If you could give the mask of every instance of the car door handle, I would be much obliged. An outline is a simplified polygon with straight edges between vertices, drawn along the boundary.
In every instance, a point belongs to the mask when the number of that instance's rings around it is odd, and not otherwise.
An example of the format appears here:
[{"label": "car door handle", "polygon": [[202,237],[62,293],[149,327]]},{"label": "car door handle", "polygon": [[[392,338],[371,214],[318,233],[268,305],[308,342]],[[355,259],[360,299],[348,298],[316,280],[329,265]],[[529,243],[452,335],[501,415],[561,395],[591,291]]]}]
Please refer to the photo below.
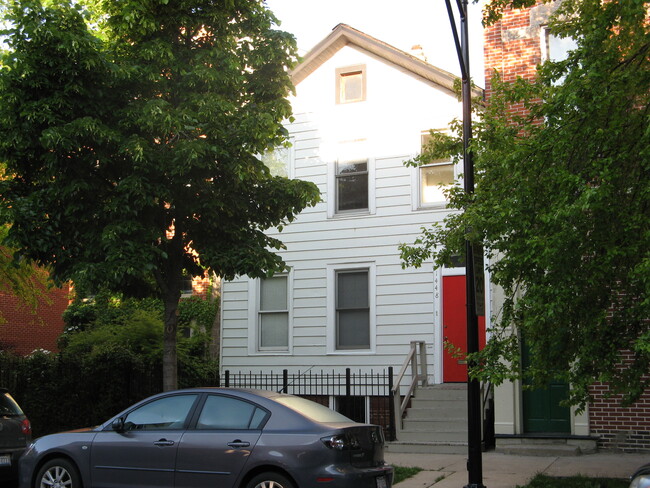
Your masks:
[{"label": "car door handle", "polygon": [[248,447],[250,446],[250,442],[243,441],[239,440],[235,440],[227,444],[229,447],[234,448],[241,448]]},{"label": "car door handle", "polygon": [[154,445],[159,446],[172,446],[174,445],[174,441],[171,440],[161,439],[155,442],[154,441]]}]

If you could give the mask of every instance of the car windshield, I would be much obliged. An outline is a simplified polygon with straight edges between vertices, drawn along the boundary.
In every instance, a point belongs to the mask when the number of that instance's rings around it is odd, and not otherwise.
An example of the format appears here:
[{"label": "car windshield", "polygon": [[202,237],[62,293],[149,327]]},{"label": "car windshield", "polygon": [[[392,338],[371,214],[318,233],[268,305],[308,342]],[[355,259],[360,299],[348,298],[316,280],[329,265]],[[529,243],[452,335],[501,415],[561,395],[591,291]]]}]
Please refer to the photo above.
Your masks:
[{"label": "car windshield", "polygon": [[0,393],[0,415],[6,416],[9,415],[22,415],[22,411],[18,405],[8,393]]},{"label": "car windshield", "polygon": [[300,397],[290,396],[274,398],[277,402],[286,406],[315,421],[325,423],[344,423],[353,422],[352,420],[329,408],[309,400]]}]

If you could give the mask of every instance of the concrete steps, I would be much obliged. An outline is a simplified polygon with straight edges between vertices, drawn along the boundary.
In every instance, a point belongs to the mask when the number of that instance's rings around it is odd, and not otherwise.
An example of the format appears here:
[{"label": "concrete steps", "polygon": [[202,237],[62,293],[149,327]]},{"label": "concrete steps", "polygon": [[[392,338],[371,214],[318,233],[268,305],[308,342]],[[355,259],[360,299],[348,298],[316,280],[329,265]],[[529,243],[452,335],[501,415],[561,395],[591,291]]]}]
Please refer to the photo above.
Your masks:
[{"label": "concrete steps", "polygon": [[[402,423],[402,430],[397,432],[397,441],[386,443],[386,451],[390,453],[457,454],[468,454],[467,388],[465,384],[442,384],[417,389]],[[589,436],[538,434],[536,435],[498,435],[496,441],[496,452],[515,455],[567,457],[594,453],[597,449],[597,439]]]},{"label": "concrete steps", "polygon": [[387,444],[387,451],[392,452],[447,454],[462,454],[467,452],[467,389],[465,384],[442,384],[417,389],[409,407],[406,411],[402,430],[397,433],[398,440]]}]

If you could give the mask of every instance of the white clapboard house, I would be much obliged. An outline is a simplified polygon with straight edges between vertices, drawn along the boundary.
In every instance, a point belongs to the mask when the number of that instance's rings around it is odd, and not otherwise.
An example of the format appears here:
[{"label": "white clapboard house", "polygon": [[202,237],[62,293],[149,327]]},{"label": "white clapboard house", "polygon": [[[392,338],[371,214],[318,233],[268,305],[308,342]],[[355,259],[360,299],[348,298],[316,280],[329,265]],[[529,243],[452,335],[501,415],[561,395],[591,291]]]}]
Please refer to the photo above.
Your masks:
[{"label": "white clapboard house", "polygon": [[[435,397],[461,402],[448,405],[441,418],[449,431],[452,417],[464,415],[463,386],[467,374],[463,360],[444,353],[443,342],[465,344],[464,266],[434,270],[432,262],[418,269],[403,269],[397,245],[414,242],[422,227],[442,220],[448,212],[442,188],[460,177],[460,169],[444,159],[416,169],[403,164],[418,155],[429,130],[446,130],[453,118],[461,118],[461,105],[453,89],[456,76],[342,23],[307,54],[292,74],[297,93],[291,99],[295,120],[286,123],[292,146],[269,155],[269,165],[276,171],[318,184],[323,202],[302,212],[298,219],[276,234],[287,246],[280,254],[291,270],[263,281],[245,276],[222,284],[221,379],[230,386],[244,385],[280,389],[289,386],[287,391],[308,395],[359,420],[385,424],[391,407],[380,401],[386,390],[379,387],[391,367],[393,384],[404,397],[414,380],[430,387],[418,389],[403,422],[394,427],[399,441],[422,442],[415,434],[440,428],[431,422],[432,413],[418,412],[429,420],[418,420],[416,399],[423,400],[426,389],[433,389]],[[465,443],[466,433],[439,432],[432,436],[451,445]],[[409,365],[398,386],[398,376],[404,364]],[[461,418],[459,430],[467,428]],[[417,359],[418,370],[411,369]]]}]

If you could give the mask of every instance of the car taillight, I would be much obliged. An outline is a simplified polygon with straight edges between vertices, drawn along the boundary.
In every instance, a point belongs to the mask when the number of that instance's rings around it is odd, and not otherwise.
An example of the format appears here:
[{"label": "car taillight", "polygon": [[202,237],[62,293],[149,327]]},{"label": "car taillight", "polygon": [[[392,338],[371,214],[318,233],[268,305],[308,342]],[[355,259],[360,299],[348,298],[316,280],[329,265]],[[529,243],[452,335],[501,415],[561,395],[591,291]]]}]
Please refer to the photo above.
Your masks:
[{"label": "car taillight", "polygon": [[333,436],[321,438],[321,440],[328,448],[332,449],[341,450],[354,449],[359,447],[359,443],[356,437],[348,435],[333,435]]},{"label": "car taillight", "polygon": [[24,419],[21,423],[21,430],[23,434],[27,435],[31,435],[32,432],[31,425],[30,421],[28,419]]}]

